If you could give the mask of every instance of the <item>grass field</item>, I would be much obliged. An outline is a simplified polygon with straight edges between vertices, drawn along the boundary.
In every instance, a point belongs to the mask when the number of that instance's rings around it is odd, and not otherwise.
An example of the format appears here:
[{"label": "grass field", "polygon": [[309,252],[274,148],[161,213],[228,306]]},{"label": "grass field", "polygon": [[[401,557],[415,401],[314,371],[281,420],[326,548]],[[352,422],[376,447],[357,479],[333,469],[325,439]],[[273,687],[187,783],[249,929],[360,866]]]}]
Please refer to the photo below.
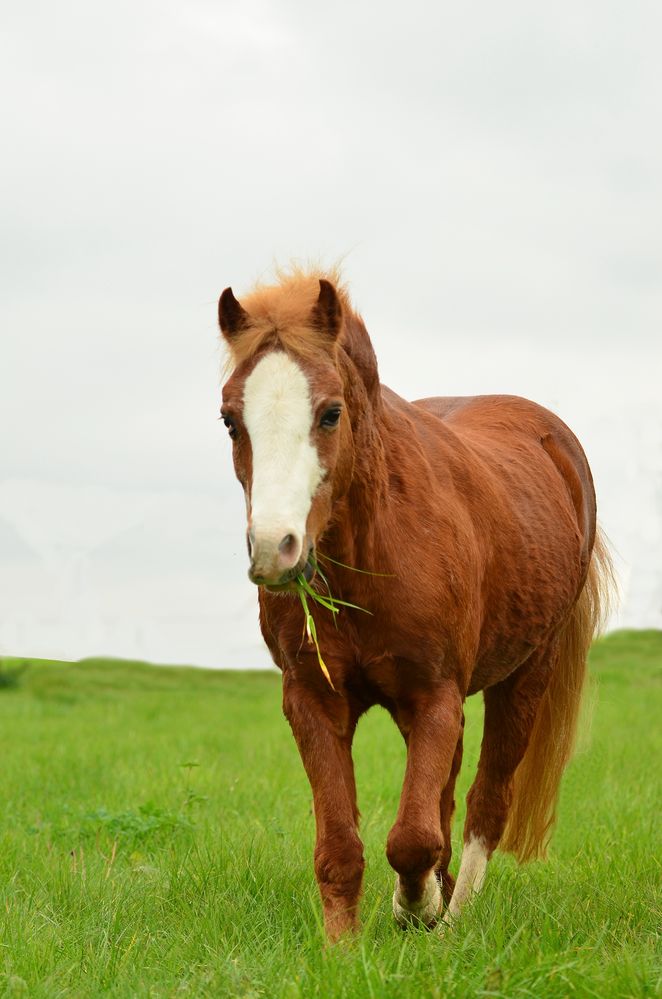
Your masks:
[{"label": "grass field", "polygon": [[[0,996],[109,996],[380,997],[651,996],[659,994],[660,766],[662,632],[618,633],[594,645],[591,662],[596,691],[593,727],[565,776],[559,819],[549,861],[521,868],[497,853],[484,891],[457,927],[447,936],[396,929],[390,911],[393,874],[384,857],[385,838],[395,816],[405,757],[400,739],[387,714],[375,708],[358,727],[355,755],[367,863],[361,935],[352,944],[325,948],[312,866],[313,823],[309,790],[281,706],[277,674],[198,671],[98,660],[70,664],[5,660],[0,664],[0,728],[3,744],[0,837]],[[466,747],[459,802],[470,784],[480,740],[481,702],[476,697],[468,703]],[[459,806],[455,832],[455,866],[464,815]]]}]

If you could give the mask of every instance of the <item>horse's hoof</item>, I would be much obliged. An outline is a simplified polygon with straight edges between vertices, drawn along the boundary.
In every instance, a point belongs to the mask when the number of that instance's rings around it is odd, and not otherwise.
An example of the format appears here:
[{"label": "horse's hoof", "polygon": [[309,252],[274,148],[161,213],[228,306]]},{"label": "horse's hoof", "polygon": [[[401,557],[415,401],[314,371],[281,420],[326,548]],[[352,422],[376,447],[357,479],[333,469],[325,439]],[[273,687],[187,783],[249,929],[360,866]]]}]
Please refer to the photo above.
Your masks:
[{"label": "horse's hoof", "polygon": [[443,905],[442,894],[439,883],[433,871],[427,878],[421,897],[415,902],[408,901],[401,889],[399,877],[397,878],[393,897],[393,912],[395,920],[402,928],[417,927],[431,928],[435,926],[441,913]]}]

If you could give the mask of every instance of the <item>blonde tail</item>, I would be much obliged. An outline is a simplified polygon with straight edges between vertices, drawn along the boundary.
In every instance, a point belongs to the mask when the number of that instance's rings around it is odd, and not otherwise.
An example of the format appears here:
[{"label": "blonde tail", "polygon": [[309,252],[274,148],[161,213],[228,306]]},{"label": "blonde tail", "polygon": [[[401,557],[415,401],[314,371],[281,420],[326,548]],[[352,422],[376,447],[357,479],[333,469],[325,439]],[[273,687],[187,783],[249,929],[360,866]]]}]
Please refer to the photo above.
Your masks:
[{"label": "blonde tail", "polygon": [[572,756],[586,673],[587,654],[592,640],[604,624],[608,615],[611,595],[615,587],[614,569],[606,541],[598,528],[584,587],[559,636],[558,658],[548,686],[540,703],[526,752],[514,775],[512,800],[506,826],[500,844],[500,849],[514,854],[519,862],[544,857],[556,817],[556,808],[561,778],[565,767]]}]

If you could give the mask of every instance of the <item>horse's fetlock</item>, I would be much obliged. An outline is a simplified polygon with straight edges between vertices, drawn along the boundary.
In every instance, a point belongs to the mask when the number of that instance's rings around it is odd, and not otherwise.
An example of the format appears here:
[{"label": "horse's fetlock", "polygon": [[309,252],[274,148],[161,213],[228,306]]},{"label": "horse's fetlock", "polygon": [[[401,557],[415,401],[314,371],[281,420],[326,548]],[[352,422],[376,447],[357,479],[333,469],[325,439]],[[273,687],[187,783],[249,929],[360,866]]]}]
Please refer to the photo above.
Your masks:
[{"label": "horse's fetlock", "polygon": [[349,841],[322,845],[316,849],[314,863],[316,876],[320,885],[342,890],[343,886],[352,887],[361,882],[365,865],[362,846],[358,838],[355,842]]}]

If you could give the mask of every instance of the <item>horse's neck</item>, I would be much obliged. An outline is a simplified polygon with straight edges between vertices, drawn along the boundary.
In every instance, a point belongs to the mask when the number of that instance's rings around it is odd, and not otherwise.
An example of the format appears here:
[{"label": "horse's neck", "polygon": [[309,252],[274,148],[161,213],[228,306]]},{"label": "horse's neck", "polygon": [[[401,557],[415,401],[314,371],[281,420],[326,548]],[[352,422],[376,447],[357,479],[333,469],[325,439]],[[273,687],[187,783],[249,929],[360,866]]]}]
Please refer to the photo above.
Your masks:
[{"label": "horse's neck", "polygon": [[363,394],[353,422],[353,473],[347,494],[334,510],[333,527],[327,536],[330,546],[327,554],[357,568],[388,573],[398,571],[392,560],[400,558],[395,542],[396,536],[413,536],[418,530],[422,507],[430,511],[428,500],[431,495],[438,497],[447,487],[450,491],[447,502],[454,503],[453,468],[464,462],[467,455],[465,448],[455,434],[439,420],[435,427],[435,466],[423,445],[426,434],[417,434],[418,421],[430,418],[417,407],[409,404],[385,387],[380,386],[376,403]]},{"label": "horse's neck", "polygon": [[363,395],[360,402],[360,414],[353,424],[353,472],[348,492],[337,508],[333,527],[329,533],[329,541],[335,550],[328,553],[334,557],[355,567],[378,571],[383,567],[386,556],[383,541],[384,519],[391,503],[389,458],[384,439],[384,427],[380,401],[375,407],[367,396]]},{"label": "horse's neck", "polygon": [[[345,329],[343,341],[343,352],[350,361],[350,369],[344,372],[346,387],[350,387],[359,379],[361,390],[365,392],[373,407],[379,406],[380,387],[377,360],[369,335],[361,317],[352,312],[346,319]],[[346,385],[348,377],[350,382],[350,386]]]},{"label": "horse's neck", "polygon": [[370,569],[381,558],[379,529],[389,498],[389,479],[388,456],[384,441],[384,406],[376,357],[370,338],[361,317],[352,313],[347,319],[342,347],[338,359],[352,425],[353,443],[353,472],[348,492],[336,508],[333,526],[327,533],[326,542],[334,548],[329,554],[349,564]]}]

